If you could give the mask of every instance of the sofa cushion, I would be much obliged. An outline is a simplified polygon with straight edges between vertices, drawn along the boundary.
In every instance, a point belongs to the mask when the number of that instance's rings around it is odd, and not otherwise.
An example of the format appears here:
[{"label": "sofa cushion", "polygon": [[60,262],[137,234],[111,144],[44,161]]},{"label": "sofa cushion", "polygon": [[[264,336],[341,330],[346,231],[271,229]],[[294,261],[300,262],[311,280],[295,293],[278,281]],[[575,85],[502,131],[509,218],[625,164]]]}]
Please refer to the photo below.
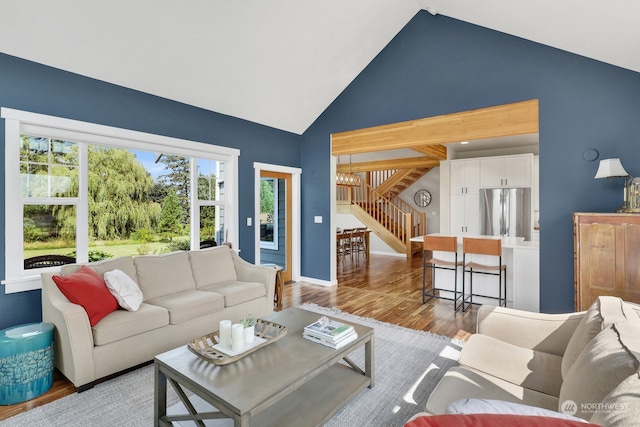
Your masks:
[{"label": "sofa cushion", "polygon": [[134,262],[137,270],[138,283],[143,293],[145,302],[149,300],[183,291],[191,290],[195,290],[195,284],[189,261],[189,254],[186,252],[173,252],[168,254],[158,255],[147,255],[134,258]]},{"label": "sofa cushion", "polygon": [[449,369],[429,397],[426,407],[427,411],[434,414],[443,414],[450,403],[465,398],[480,398],[507,401],[529,405],[557,411],[558,407],[558,398],[538,391],[527,389],[493,376],[462,366]]},{"label": "sofa cushion", "polygon": [[77,271],[71,274],[64,276],[53,275],[52,278],[60,290],[70,302],[80,305],[84,308],[88,316],[90,325],[94,326],[102,319],[110,313],[118,309],[118,302],[107,288],[104,279],[96,272],[92,269],[86,266],[81,266]]},{"label": "sofa cushion", "polygon": [[591,406],[600,403],[614,388],[631,375],[637,372],[640,365],[640,327],[626,321],[625,323],[617,323],[601,331],[594,339],[589,342],[569,371],[564,380],[559,396],[560,410],[566,402],[575,403],[577,411],[575,415],[587,420],[592,417]]},{"label": "sofa cushion", "polygon": [[632,309],[635,314],[640,318],[640,304],[628,301],[625,301],[625,305],[629,308]]},{"label": "sofa cushion", "polygon": [[119,306],[128,311],[137,311],[139,308],[143,300],[143,295],[137,283],[129,276],[120,269],[104,272],[104,279],[107,287],[111,294],[115,297],[118,302]]},{"label": "sofa cushion", "polygon": [[92,328],[93,339],[96,346],[109,344],[116,341],[152,330],[169,325],[169,312],[165,309],[161,307],[142,303],[140,307],[137,311],[133,312],[122,310],[117,310],[106,317],[98,324]]},{"label": "sofa cushion", "polygon": [[603,400],[600,406],[594,408],[594,413],[589,422],[610,427],[624,427],[637,426],[640,422],[640,374],[634,373],[613,389]]},{"label": "sofa cushion", "polygon": [[237,275],[231,254],[231,250],[227,245],[216,247],[203,250],[189,251],[189,258],[191,263],[193,274],[197,289],[213,284],[223,282],[237,280]]},{"label": "sofa cushion", "polygon": [[460,365],[466,366],[497,377],[517,385],[558,397],[562,383],[561,370],[562,358],[556,355],[537,351],[516,346],[486,335],[475,334],[465,343],[459,358]]},{"label": "sofa cushion", "polygon": [[230,307],[255,299],[265,297],[266,293],[265,285],[260,283],[253,282],[227,281],[226,282],[218,283],[200,288],[201,291],[214,292],[224,296],[224,303],[225,307]]},{"label": "sofa cushion", "polygon": [[170,324],[178,324],[203,316],[220,311],[224,309],[224,296],[211,292],[206,292],[195,290],[189,290],[151,299],[146,301],[147,303],[162,307],[169,311],[169,320]]},{"label": "sofa cushion", "polygon": [[61,267],[61,274],[66,275],[72,273],[78,270],[82,265],[86,265],[91,268],[103,277],[105,272],[117,269],[121,270],[134,280],[137,284],[136,266],[135,268],[133,257],[129,256],[122,256],[124,257],[111,258],[86,264],[69,264]]},{"label": "sofa cushion", "polygon": [[640,325],[638,317],[632,309],[624,301],[617,297],[607,296],[599,296],[586,312],[569,341],[563,357],[562,366],[562,378],[566,376],[569,370],[587,344],[602,330],[617,322],[632,321]]},{"label": "sofa cushion", "polygon": [[526,416],[507,414],[470,414],[466,415],[456,414],[444,414],[446,415],[429,416],[427,415],[418,417],[405,424],[404,427],[600,427],[593,424],[572,420],[559,418],[539,416]]}]

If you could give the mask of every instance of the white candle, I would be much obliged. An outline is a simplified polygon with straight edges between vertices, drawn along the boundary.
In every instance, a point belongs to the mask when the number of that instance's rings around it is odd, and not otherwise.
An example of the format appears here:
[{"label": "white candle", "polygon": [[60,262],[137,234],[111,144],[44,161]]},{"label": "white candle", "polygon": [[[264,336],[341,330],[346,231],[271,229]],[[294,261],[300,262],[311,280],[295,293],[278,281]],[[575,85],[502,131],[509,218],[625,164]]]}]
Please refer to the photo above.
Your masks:
[{"label": "white candle", "polygon": [[244,347],[244,326],[239,323],[232,325],[231,333],[232,337],[232,350],[235,352],[239,352],[243,351]]},{"label": "white candle", "polygon": [[231,348],[231,332],[232,324],[231,320],[221,320],[219,327],[220,345],[224,347]]}]

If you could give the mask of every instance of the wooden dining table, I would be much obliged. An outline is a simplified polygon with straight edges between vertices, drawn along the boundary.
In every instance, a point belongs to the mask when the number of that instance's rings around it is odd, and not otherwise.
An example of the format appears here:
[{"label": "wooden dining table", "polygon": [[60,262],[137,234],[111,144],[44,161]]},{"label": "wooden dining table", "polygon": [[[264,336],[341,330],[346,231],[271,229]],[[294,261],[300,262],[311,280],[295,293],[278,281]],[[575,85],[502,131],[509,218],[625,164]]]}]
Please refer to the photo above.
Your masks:
[{"label": "wooden dining table", "polygon": [[[361,229],[357,232],[362,232],[364,237],[365,255],[365,259],[367,263],[369,262],[370,248],[370,236],[371,230],[367,229]],[[337,246],[342,238],[346,238],[352,236],[353,228],[348,230],[338,230],[336,234],[336,240]]]}]

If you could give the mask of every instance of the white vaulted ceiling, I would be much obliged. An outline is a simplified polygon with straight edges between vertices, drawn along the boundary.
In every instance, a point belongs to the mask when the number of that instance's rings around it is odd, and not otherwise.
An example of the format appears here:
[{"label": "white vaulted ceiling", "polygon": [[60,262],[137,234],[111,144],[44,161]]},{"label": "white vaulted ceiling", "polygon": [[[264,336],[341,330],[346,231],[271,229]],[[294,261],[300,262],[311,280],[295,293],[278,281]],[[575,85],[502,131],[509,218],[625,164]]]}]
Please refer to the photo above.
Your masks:
[{"label": "white vaulted ceiling", "polygon": [[407,23],[419,10],[430,8],[440,14],[524,38],[635,71],[640,72],[640,3],[635,0],[612,0],[606,3],[587,0],[328,0],[318,1],[284,0],[196,0],[180,1],[158,0],[114,0],[107,2],[91,2],[72,0],[0,0],[0,52],[228,115],[299,134],[303,133],[327,107]]}]

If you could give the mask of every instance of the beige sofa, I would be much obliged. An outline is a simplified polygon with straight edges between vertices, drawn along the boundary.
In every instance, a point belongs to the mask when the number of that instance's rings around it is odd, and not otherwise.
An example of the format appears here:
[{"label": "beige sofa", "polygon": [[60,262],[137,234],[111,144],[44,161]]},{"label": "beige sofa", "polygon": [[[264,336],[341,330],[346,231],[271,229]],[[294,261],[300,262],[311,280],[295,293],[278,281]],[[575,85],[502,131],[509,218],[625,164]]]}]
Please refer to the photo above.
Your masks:
[{"label": "beige sofa", "polygon": [[[43,273],[42,304],[43,321],[55,324],[55,352],[56,366],[80,391],[92,387],[95,380],[151,360],[157,354],[185,344],[191,339],[216,331],[221,320],[228,319],[236,322],[251,312],[258,318],[273,312],[275,284],[275,269],[253,265],[243,260],[226,245],[205,250],[176,252],[167,254],[117,258],[86,264],[101,275],[116,269],[123,271],[137,283],[143,295],[143,301],[138,311],[117,310],[109,314],[92,327],[86,312],[82,306],[71,303],[60,291],[52,278],[52,273]],[[80,269],[80,264],[62,266],[60,275],[68,275]]]},{"label": "beige sofa", "polygon": [[[522,409],[520,404],[581,418],[595,424],[607,426],[640,426],[640,306],[626,302],[614,297],[599,297],[586,312],[563,314],[540,314],[499,307],[481,306],[478,311],[477,331],[462,348],[458,365],[448,371],[431,394],[426,407],[429,414],[494,412],[491,408],[508,406],[514,403],[515,413]],[[473,410],[464,412],[465,405]]]}]

